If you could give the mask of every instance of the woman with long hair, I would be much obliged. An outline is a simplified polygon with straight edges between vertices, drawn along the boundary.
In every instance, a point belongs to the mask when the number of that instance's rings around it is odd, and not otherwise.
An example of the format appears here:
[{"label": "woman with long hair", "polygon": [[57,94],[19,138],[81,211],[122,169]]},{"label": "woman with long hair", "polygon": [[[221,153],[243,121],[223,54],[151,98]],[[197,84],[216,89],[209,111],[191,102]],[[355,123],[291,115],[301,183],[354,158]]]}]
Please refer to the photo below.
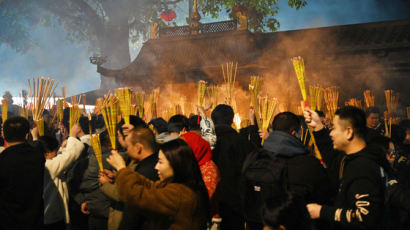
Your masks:
[{"label": "woman with long hair", "polygon": [[155,182],[151,181],[141,175],[126,168],[124,160],[117,152],[113,151],[111,156],[107,160],[118,172],[116,178],[117,189],[122,200],[129,205],[134,206],[142,211],[149,219],[148,224],[149,229],[178,229],[201,230],[206,229],[209,218],[209,203],[208,194],[196,159],[189,145],[181,139],[178,139],[165,143],[160,146],[159,159],[155,168],[161,181]]}]

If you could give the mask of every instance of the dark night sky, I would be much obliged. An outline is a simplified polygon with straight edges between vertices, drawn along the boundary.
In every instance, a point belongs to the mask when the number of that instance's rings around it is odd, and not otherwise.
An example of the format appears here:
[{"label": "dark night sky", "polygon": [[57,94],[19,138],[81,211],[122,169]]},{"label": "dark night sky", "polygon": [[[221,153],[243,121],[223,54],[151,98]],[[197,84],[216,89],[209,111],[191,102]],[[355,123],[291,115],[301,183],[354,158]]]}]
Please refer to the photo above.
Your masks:
[{"label": "dark night sky", "polygon": [[[74,45],[65,40],[65,32],[61,27],[53,28],[36,27],[32,34],[33,38],[38,42],[38,46],[33,48],[24,54],[17,53],[9,47],[4,44],[0,46],[0,92],[1,96],[8,89],[15,97],[23,88],[27,89],[27,78],[41,75],[54,78],[62,85],[67,86],[67,94],[71,95],[95,89],[99,87],[99,76],[96,72],[96,67],[88,62],[91,55],[87,50],[87,44]],[[304,8],[298,11],[287,6],[287,1],[280,0],[279,5],[280,9],[277,18],[281,24],[280,30],[289,30],[307,28],[370,22],[410,18],[409,8],[410,4],[410,0],[308,0],[308,5]],[[182,24],[187,13],[186,5],[181,5],[177,11],[177,15],[184,15],[177,19],[179,24]],[[137,55],[142,42],[131,47],[131,53],[133,58]],[[204,16],[202,22],[213,20]],[[227,18],[222,17],[218,20],[223,20]]]}]

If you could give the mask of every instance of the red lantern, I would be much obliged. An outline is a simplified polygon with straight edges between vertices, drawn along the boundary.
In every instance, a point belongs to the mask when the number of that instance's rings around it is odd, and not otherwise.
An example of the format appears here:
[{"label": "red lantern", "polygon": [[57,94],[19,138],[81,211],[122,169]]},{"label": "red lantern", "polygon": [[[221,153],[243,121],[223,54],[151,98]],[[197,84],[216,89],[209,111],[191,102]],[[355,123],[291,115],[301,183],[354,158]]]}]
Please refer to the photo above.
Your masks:
[{"label": "red lantern", "polygon": [[162,19],[167,22],[169,22],[175,19],[176,17],[176,13],[172,10],[168,10],[163,12],[160,14],[161,19]]}]

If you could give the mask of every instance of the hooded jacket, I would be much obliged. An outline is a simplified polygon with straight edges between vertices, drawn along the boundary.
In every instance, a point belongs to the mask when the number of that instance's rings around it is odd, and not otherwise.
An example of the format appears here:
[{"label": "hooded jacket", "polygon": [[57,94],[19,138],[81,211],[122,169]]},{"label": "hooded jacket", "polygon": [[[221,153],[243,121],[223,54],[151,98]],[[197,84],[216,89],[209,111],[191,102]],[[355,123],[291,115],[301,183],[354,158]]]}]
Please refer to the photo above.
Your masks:
[{"label": "hooded jacket", "polygon": [[328,168],[333,174],[333,179],[337,179],[338,191],[335,202],[333,206],[323,205],[320,214],[320,218],[328,221],[333,224],[334,229],[379,229],[381,225],[383,214],[384,191],[385,185],[382,177],[383,171],[377,160],[378,158],[374,152],[375,150],[368,146],[356,153],[347,155],[343,152],[334,150],[328,131],[324,129],[314,133],[315,138],[319,149]]},{"label": "hooded jacket", "polygon": [[308,153],[301,141],[297,138],[285,132],[279,131],[273,131],[265,141],[264,144],[264,149],[274,153],[278,157],[286,158],[288,167],[288,182],[289,188],[292,193],[308,203],[312,202],[321,203],[328,201],[328,178],[325,170],[320,163],[318,159]]}]

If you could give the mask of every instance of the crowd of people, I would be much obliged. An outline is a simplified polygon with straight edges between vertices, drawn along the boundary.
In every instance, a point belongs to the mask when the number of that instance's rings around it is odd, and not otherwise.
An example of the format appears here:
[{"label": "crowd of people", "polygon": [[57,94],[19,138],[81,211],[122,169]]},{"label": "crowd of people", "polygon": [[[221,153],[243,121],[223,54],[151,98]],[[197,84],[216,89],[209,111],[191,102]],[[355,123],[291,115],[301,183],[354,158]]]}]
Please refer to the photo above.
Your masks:
[{"label": "crowd of people", "polygon": [[[45,123],[42,137],[32,121],[19,116],[10,116],[2,125],[0,163],[0,229],[21,230],[53,229],[92,230],[120,230],[153,229],[195,230],[218,229],[224,230],[333,229],[410,229],[410,123],[408,119],[391,127],[391,138],[386,137],[377,107],[366,110],[348,106],[337,109],[333,122],[324,121],[322,112],[305,108],[303,117],[289,112],[277,113],[268,130],[260,130],[254,110],[249,108],[249,126],[237,130],[233,128],[234,111],[230,105],[219,104],[211,112],[209,107],[198,107],[198,115],[174,115],[167,121],[161,118],[155,118],[147,122],[137,116],[130,116],[130,124],[125,124],[123,119],[117,124],[117,148],[113,149],[102,116],[94,114],[91,120],[84,116],[80,118],[79,123],[69,127],[69,113],[66,109],[62,123],[56,123],[46,111],[43,116]],[[102,171],[90,141],[91,134],[99,135],[102,152]],[[303,139],[303,131],[309,128],[313,131],[307,142]]]}]

